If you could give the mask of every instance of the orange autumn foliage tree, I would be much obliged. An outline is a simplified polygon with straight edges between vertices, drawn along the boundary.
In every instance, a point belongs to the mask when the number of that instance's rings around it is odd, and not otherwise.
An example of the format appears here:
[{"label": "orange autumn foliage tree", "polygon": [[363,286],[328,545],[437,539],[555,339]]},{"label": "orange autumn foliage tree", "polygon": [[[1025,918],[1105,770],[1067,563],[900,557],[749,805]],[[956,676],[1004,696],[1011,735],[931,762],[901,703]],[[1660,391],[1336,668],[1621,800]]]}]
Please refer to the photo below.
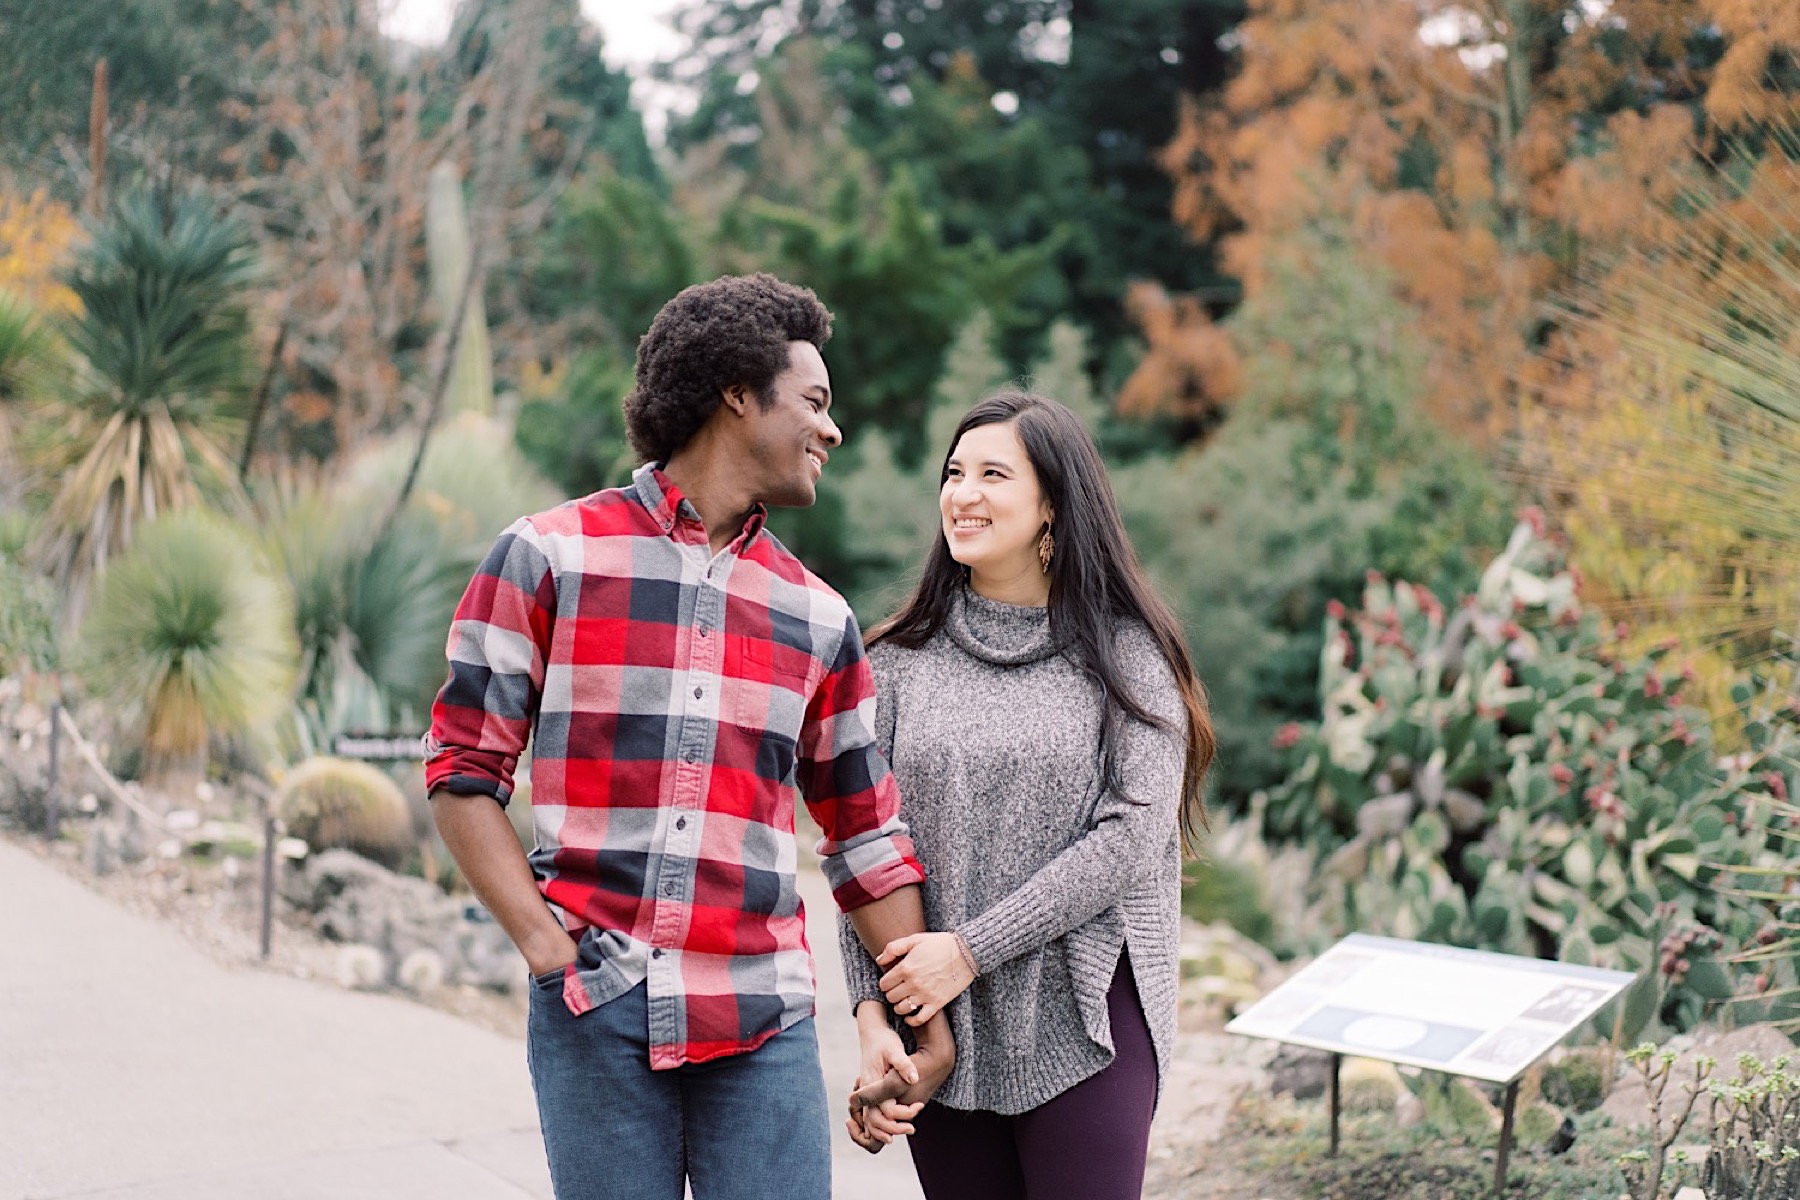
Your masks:
[{"label": "orange autumn foliage tree", "polygon": [[1713,85],[1706,98],[1707,115],[1724,127],[1780,119],[1784,114],[1784,102],[1779,89],[1770,86],[1772,73],[1780,68],[1779,59],[1788,58],[1787,69],[1793,71],[1792,55],[1800,45],[1800,6],[1785,0],[1710,0],[1705,8],[1728,40],[1728,49],[1715,69]]},{"label": "orange autumn foliage tree", "polygon": [[82,229],[75,213],[40,190],[28,196],[0,194],[0,504],[22,489],[26,474],[14,457],[19,408],[29,393],[41,387],[53,340],[46,318],[78,312],[80,302],[59,276],[70,254],[81,239]]},{"label": "orange autumn foliage tree", "polygon": [[1172,416],[1203,431],[1216,426],[1242,385],[1242,365],[1228,333],[1212,321],[1203,304],[1193,296],[1173,296],[1153,280],[1134,281],[1126,296],[1126,310],[1142,331],[1149,348],[1139,366],[1121,387],[1115,406],[1120,415],[1137,418],[1160,414]]},{"label": "orange autumn foliage tree", "polygon": [[[1175,216],[1199,239],[1219,239],[1223,260],[1252,296],[1269,281],[1268,258],[1293,232],[1328,217],[1346,221],[1369,259],[1389,271],[1433,353],[1426,367],[1425,408],[1448,427],[1490,448],[1514,429],[1517,378],[1537,339],[1541,299],[1654,206],[1652,164],[1686,156],[1722,44],[1711,8],[1728,8],[1731,0],[1616,0],[1603,8],[1575,0],[1487,0],[1396,4],[1373,0],[1252,0],[1241,33],[1241,70],[1214,103],[1189,103],[1163,161],[1176,179]],[[1585,159],[1606,146],[1617,152],[1607,174],[1596,175]]]},{"label": "orange autumn foliage tree", "polygon": [[70,208],[52,199],[40,190],[29,196],[0,195],[0,293],[10,294],[38,313],[46,315],[73,312],[80,306],[74,294],[58,277],[81,234],[80,221]]}]

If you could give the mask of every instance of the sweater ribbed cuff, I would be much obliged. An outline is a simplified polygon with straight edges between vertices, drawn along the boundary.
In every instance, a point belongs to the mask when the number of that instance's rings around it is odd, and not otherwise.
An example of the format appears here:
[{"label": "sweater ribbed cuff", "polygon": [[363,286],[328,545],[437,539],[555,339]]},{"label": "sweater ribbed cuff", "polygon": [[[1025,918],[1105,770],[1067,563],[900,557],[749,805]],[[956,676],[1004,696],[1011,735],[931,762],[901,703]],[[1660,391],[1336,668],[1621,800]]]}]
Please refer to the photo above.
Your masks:
[{"label": "sweater ribbed cuff", "polygon": [[860,1003],[866,1000],[886,1001],[878,983],[882,972],[867,952],[853,926],[847,917],[840,915],[838,919],[840,951],[847,990],[852,1014]]},{"label": "sweater ribbed cuff", "polygon": [[983,974],[990,974],[1001,965],[1034,948],[1037,943],[1036,932],[1028,923],[1011,918],[1004,910],[1006,906],[1002,904],[958,926],[955,931],[962,939]]}]

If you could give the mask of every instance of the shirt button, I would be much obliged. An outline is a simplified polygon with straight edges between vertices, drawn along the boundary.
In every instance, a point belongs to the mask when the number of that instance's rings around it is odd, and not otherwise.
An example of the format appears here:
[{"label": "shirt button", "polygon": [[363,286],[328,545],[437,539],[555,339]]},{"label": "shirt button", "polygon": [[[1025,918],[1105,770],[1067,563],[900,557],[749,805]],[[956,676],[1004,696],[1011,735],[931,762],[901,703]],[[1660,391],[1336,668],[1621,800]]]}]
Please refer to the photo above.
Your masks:
[{"label": "shirt button", "polygon": [[698,760],[698,751],[691,749],[684,752],[683,757],[686,762],[690,764],[695,764]]},{"label": "shirt button", "polygon": [[663,955],[663,950],[660,948],[654,948],[651,953],[651,957],[655,959],[660,959]]},{"label": "shirt button", "polygon": [[674,883],[665,883],[662,888],[664,896],[671,896],[675,895],[676,887]]},{"label": "shirt button", "polygon": [[703,698],[703,689],[700,687],[696,687],[693,691],[693,695],[696,700]]},{"label": "shirt button", "polygon": [[685,816],[678,818],[675,824],[678,830],[685,830],[687,823]]}]

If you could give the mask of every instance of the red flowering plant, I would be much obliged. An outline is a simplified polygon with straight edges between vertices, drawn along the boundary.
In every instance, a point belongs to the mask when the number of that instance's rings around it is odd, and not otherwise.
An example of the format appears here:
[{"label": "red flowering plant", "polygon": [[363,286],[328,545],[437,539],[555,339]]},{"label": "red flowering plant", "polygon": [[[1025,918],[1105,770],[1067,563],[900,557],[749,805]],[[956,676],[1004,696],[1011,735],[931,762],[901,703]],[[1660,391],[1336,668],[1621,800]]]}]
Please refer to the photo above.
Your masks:
[{"label": "red flowering plant", "polygon": [[[1448,605],[1422,586],[1370,576],[1360,609],[1327,614],[1319,684],[1320,720],[1281,728],[1276,744],[1290,755],[1290,776],[1264,797],[1267,833],[1308,843],[1322,859],[1313,879],[1322,940],[1353,929],[1641,971],[1609,1031],[1634,1039],[1654,1021],[1686,1029],[1716,1003],[1754,1000],[1766,1008],[1783,990],[1755,980],[1769,962],[1741,962],[1739,953],[1779,916],[1764,883],[1792,857],[1771,823],[1795,777],[1788,749],[1795,722],[1764,722],[1758,739],[1740,755],[1716,754],[1705,713],[1686,704],[1676,645],[1625,655],[1620,630],[1583,603],[1561,547],[1534,512],[1522,519],[1473,592]],[[1792,953],[1781,969],[1792,984]]]}]

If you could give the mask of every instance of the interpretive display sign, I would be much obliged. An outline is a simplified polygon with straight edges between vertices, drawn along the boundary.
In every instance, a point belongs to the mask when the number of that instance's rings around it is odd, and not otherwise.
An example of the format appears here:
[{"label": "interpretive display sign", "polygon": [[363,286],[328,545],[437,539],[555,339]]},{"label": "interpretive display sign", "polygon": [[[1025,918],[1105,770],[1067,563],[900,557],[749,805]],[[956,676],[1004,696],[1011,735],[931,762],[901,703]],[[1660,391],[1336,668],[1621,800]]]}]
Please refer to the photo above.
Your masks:
[{"label": "interpretive display sign", "polygon": [[1226,1031],[1326,1050],[1338,1054],[1382,1059],[1506,1085],[1634,981],[1631,973],[1353,933],[1227,1024]]}]

